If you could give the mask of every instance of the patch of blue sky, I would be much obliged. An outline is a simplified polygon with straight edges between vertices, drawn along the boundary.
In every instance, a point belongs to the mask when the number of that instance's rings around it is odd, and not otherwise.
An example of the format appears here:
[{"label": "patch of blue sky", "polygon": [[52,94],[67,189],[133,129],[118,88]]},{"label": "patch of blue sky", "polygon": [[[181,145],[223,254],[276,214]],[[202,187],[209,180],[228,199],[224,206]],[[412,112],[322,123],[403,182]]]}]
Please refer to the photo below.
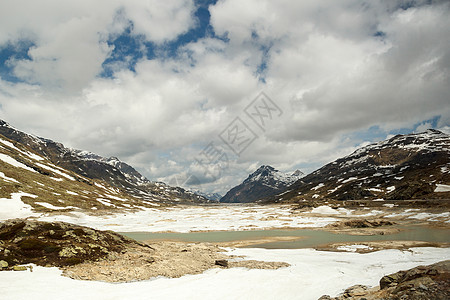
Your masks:
[{"label": "patch of blue sky", "polygon": [[218,0],[195,0],[196,10],[194,14],[196,25],[185,33],[180,35],[175,39],[159,45],[145,39],[144,35],[137,35],[133,33],[133,25],[131,21],[128,26],[121,35],[111,37],[107,42],[109,46],[113,46],[112,54],[103,62],[103,70],[100,77],[113,77],[116,70],[122,68],[127,68],[135,73],[135,67],[139,60],[144,59],[152,60],[153,59],[168,59],[177,57],[179,54],[179,49],[188,44],[196,42],[200,39],[207,37],[217,38],[224,40],[227,38],[216,36],[210,22],[209,5],[214,5]]},{"label": "patch of blue sky", "polygon": [[154,56],[152,43],[145,41],[145,37],[142,35],[137,35],[133,34],[133,25],[131,22],[128,27],[118,36],[110,37],[107,42],[109,46],[113,47],[112,54],[102,63],[103,70],[100,76],[103,77],[113,77],[115,71],[119,69],[126,68],[134,72],[135,70],[136,63],[145,56],[148,58]]},{"label": "patch of blue sky", "polygon": [[29,49],[36,45],[32,41],[28,40],[20,40],[14,43],[10,42],[6,44],[0,46],[0,78],[3,80],[15,83],[16,82],[23,82],[23,80],[15,76],[14,69],[14,62],[21,60],[29,60],[33,59],[29,55]]},{"label": "patch of blue sky", "polygon": [[410,127],[406,127],[398,128],[387,131],[381,128],[377,125],[373,126],[366,130],[358,131],[347,134],[343,136],[343,140],[350,140],[354,142],[354,146],[358,146],[362,142],[375,142],[380,141],[386,139],[390,135],[404,134],[408,134],[422,131],[429,128],[436,129],[439,123],[441,116],[436,116],[416,123]]},{"label": "patch of blue sky", "polygon": [[265,77],[268,64],[270,57],[270,52],[273,45],[273,41],[265,42],[265,43],[261,41],[258,35],[254,30],[252,33],[252,41],[259,50],[261,53],[261,59],[256,69],[255,74],[262,83],[265,83]]}]

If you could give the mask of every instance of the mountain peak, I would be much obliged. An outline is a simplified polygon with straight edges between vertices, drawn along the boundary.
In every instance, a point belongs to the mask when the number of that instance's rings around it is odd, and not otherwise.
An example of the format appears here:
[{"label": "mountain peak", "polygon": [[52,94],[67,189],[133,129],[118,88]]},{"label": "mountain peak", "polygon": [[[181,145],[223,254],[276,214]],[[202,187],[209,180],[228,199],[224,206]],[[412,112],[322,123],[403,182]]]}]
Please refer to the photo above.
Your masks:
[{"label": "mountain peak", "polygon": [[262,165],[254,172],[248,176],[244,183],[248,182],[259,181],[267,185],[277,186],[282,185],[288,185],[294,182],[304,175],[300,170],[297,170],[291,174],[281,172],[273,167],[268,165]]},{"label": "mountain peak", "polygon": [[262,165],[239,185],[230,190],[225,196],[220,199],[220,202],[242,203],[253,202],[265,197],[274,195],[295,182],[304,175],[301,171],[297,170],[291,174],[281,172],[273,167],[268,165]]}]

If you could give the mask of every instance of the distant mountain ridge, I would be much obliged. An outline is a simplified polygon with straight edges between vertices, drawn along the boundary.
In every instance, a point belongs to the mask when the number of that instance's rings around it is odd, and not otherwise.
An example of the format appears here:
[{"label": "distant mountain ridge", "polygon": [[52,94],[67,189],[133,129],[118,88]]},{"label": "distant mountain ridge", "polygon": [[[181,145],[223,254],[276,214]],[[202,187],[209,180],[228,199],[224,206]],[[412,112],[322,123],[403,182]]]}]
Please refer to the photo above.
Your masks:
[{"label": "distant mountain ridge", "polygon": [[223,203],[250,203],[265,197],[277,194],[285,188],[304,176],[302,172],[298,170],[291,174],[283,173],[268,165],[264,165],[260,167],[239,185],[233,188],[229,191],[219,201]]},{"label": "distant mountain ridge", "polygon": [[47,159],[56,166],[77,174],[89,179],[101,180],[113,187],[121,189],[126,193],[146,201],[155,201],[168,204],[173,203],[187,203],[208,202],[209,200],[204,197],[179,187],[172,187],[160,182],[154,182],[150,181],[129,165],[121,161],[115,157],[105,158],[91,152],[67,148],[63,144],[47,139],[28,134],[18,130],[4,121],[0,120],[0,135],[5,137],[30,149],[39,155]]},{"label": "distant mountain ridge", "polygon": [[358,149],[351,154],[326,165],[299,180],[287,188],[284,192],[272,197],[268,197],[265,201],[272,202],[296,202],[304,200],[325,200],[329,199],[342,200],[375,200],[379,199],[394,200],[421,199],[450,199],[450,135],[430,128],[426,132],[412,134],[400,135]]}]

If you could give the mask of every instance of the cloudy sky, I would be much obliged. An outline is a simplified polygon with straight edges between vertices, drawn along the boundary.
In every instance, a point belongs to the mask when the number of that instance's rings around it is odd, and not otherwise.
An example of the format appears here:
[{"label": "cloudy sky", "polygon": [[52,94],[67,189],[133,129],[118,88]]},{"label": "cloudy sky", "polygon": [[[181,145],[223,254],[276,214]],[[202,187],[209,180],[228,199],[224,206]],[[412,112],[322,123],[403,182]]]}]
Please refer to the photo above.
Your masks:
[{"label": "cloudy sky", "polygon": [[208,191],[224,192],[241,181],[261,164],[268,164],[288,173],[298,168],[307,173],[369,142],[381,140],[393,134],[416,132],[432,127],[447,130],[450,122],[450,6],[448,1],[376,1],[344,0],[340,1],[296,0],[171,0],[83,0],[71,1],[49,0],[2,0],[0,4],[0,118],[21,130],[62,142],[67,146],[91,151],[104,156],[115,156],[134,166],[150,179],[176,183]]}]

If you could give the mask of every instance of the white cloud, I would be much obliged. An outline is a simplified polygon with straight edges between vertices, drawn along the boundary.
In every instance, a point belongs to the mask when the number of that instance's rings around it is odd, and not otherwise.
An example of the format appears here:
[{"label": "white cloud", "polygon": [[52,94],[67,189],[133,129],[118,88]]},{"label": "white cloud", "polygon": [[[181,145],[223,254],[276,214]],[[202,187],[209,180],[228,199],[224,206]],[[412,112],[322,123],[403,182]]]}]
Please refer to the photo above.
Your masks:
[{"label": "white cloud", "polygon": [[[258,139],[239,157],[230,155],[230,165],[218,180],[212,182],[204,175],[205,187],[222,191],[243,179],[260,164],[270,164],[284,171],[291,171],[298,165],[309,169],[351,152],[361,140],[342,140],[345,134],[378,126],[388,134],[389,130],[413,125],[440,115],[438,127],[448,127],[450,109],[447,104],[450,93],[450,42],[445,37],[450,36],[449,5],[445,2],[402,9],[393,1],[363,1],[349,0],[331,3],[323,1],[220,1],[210,7],[212,27],[217,34],[228,39],[217,39],[210,35],[181,47],[175,57],[142,58],[135,66],[136,73],[122,68],[127,64],[118,63],[113,67],[114,79],[98,78],[103,63],[113,49],[106,44],[108,36],[118,36],[132,21],[134,34],[141,35],[142,40],[162,45],[196,26],[193,1],[80,1],[69,3],[58,1],[22,1],[0,2],[0,46],[26,39],[36,44],[28,53],[32,60],[11,61],[17,76],[28,81],[24,83],[0,82],[0,116],[21,129],[61,141],[70,146],[90,150],[103,155],[115,155],[137,167],[151,178],[170,180],[173,176],[202,175],[194,163],[196,156],[210,141],[221,142],[217,135],[238,115],[257,133]],[[265,91],[283,111],[283,115],[262,132],[242,111],[260,91]],[[260,73],[263,60],[266,68]]]},{"label": "white cloud", "polygon": [[149,40],[159,43],[174,39],[179,35],[186,32],[195,25],[195,23],[192,16],[194,8],[194,4],[192,0],[183,0],[161,1],[157,0],[141,1],[123,1],[123,5],[125,8],[126,15],[134,22],[134,29],[137,34],[144,34],[147,38]]},{"label": "white cloud", "polygon": [[113,49],[106,44],[109,35],[116,35],[121,33],[131,21],[133,25],[133,34],[144,34],[148,41],[161,43],[174,39],[179,35],[186,32],[192,27],[196,25],[192,17],[194,6],[192,0],[179,0],[170,2],[129,0],[87,1],[66,2],[46,0],[37,2],[33,1],[20,0],[16,1],[5,1],[0,4],[0,45],[8,42],[13,44],[23,40],[30,40],[35,44],[28,52],[31,60],[10,61],[16,76],[28,82],[39,84],[57,91],[62,89],[63,93],[70,92],[78,92],[87,86],[102,70],[102,64]]}]

